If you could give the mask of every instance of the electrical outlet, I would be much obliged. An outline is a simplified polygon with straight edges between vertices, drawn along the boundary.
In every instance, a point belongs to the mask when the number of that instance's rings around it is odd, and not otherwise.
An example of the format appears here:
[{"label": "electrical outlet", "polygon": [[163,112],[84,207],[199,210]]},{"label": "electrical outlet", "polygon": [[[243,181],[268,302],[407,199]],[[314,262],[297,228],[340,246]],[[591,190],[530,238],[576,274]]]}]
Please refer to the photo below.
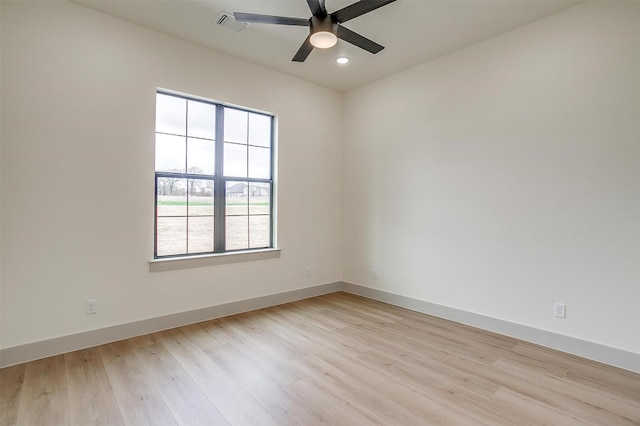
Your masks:
[{"label": "electrical outlet", "polygon": [[86,303],[86,309],[85,313],[88,314],[96,314],[97,312],[97,301],[95,300],[87,300]]},{"label": "electrical outlet", "polygon": [[566,304],[562,303],[555,303],[554,306],[554,315],[557,317],[562,318],[566,318]]},{"label": "electrical outlet", "polygon": [[310,277],[311,275],[311,269],[310,267],[306,267],[305,274],[306,277]]},{"label": "electrical outlet", "polygon": [[372,271],[372,277],[373,279],[377,279],[379,278],[379,274],[377,268],[373,268]]}]

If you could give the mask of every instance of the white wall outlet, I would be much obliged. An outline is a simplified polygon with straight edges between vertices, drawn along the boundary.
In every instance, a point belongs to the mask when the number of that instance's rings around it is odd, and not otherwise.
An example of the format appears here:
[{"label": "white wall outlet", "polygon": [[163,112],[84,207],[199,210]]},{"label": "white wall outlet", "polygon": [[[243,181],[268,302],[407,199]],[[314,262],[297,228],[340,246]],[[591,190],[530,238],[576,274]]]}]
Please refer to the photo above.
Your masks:
[{"label": "white wall outlet", "polygon": [[310,267],[306,267],[305,274],[306,277],[310,277],[311,275],[311,269]]},{"label": "white wall outlet", "polygon": [[87,300],[86,303],[86,309],[85,313],[88,314],[96,314],[97,312],[97,301],[95,300]]},{"label": "white wall outlet", "polygon": [[372,278],[374,279],[378,279],[379,277],[379,273],[377,268],[373,268],[372,271]]},{"label": "white wall outlet", "polygon": [[566,304],[562,303],[555,303],[554,306],[554,313],[555,317],[564,318],[566,318]]}]

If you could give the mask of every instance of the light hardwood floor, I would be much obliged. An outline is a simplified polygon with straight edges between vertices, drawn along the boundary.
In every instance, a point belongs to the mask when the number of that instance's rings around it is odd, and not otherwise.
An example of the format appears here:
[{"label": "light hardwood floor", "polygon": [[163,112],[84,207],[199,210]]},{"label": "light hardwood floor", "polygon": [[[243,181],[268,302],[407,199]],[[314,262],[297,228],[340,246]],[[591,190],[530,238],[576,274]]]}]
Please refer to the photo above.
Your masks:
[{"label": "light hardwood floor", "polygon": [[1,425],[220,425],[302,425],[325,424],[356,425],[420,425],[439,424],[462,425],[640,425],[640,375],[530,344],[345,293],[333,294],[166,331],[14,366],[0,370]]}]

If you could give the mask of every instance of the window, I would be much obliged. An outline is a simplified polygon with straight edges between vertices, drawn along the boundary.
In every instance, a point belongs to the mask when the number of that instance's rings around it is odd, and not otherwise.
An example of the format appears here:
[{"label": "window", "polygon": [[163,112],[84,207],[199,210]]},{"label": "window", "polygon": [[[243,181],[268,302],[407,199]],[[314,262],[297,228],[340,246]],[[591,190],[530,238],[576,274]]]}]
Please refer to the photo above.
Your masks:
[{"label": "window", "polygon": [[222,105],[217,103],[164,92],[156,93],[155,171],[155,258],[209,254],[273,247],[273,162],[274,117],[268,114]]}]

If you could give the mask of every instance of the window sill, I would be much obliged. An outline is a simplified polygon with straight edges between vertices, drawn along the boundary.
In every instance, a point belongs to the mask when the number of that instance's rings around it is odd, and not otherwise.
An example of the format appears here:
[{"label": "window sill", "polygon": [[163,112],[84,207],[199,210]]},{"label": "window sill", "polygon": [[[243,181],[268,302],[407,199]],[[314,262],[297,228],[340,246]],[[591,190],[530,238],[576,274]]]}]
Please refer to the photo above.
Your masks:
[{"label": "window sill", "polygon": [[182,257],[163,259],[156,259],[149,261],[149,272],[158,272],[218,265],[253,261],[279,258],[281,249],[264,249],[260,250],[237,252],[198,256]]}]

